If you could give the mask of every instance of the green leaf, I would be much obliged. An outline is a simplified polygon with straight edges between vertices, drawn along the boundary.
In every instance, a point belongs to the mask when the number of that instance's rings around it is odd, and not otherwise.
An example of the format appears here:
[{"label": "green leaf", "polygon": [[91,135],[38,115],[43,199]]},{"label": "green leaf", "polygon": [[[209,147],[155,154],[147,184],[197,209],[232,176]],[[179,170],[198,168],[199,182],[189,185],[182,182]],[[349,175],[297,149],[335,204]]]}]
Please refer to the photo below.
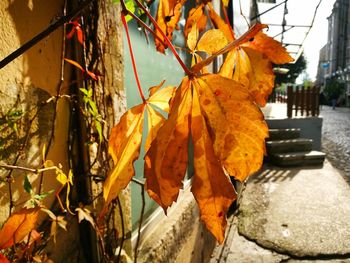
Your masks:
[{"label": "green leaf", "polygon": [[88,92],[85,88],[81,88],[79,89],[84,95],[88,96]]},{"label": "green leaf", "polygon": [[24,178],[24,181],[23,186],[26,192],[30,194],[31,194],[33,189],[32,190],[32,186],[29,180],[27,174]]},{"label": "green leaf", "polygon": [[102,132],[102,128],[101,123],[97,120],[95,120],[95,126],[99,136],[99,139],[100,143],[101,143],[103,139]]},{"label": "green leaf", "polygon": [[51,191],[39,194],[34,195],[33,198],[40,201],[42,200],[54,192],[54,190],[49,190]]}]

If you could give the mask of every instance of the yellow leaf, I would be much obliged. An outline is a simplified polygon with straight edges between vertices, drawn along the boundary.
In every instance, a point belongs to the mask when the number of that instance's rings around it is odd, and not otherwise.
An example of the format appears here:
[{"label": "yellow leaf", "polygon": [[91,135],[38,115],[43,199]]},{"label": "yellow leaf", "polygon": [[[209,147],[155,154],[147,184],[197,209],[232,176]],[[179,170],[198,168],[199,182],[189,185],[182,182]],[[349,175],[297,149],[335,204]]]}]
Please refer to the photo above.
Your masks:
[{"label": "yellow leaf", "polygon": [[164,123],[165,119],[161,114],[154,110],[151,106],[147,105],[148,126],[148,133],[145,145],[145,151],[146,153],[149,149],[152,143],[156,137],[159,129],[163,123]]},{"label": "yellow leaf", "polygon": [[192,100],[191,99],[190,81],[186,77],[182,82],[181,86],[177,89],[171,109],[168,118],[160,129],[154,142],[151,146],[145,157],[145,167],[146,189],[150,197],[154,199],[158,204],[162,206],[165,211],[176,200],[184,178],[187,166],[188,156],[189,117],[190,118]]},{"label": "yellow leaf", "polygon": [[56,169],[56,175],[57,173],[56,180],[59,182],[63,185],[67,184],[69,181],[68,177],[66,175],[62,170],[58,169]]},{"label": "yellow leaf", "polygon": [[253,101],[247,89],[235,81],[213,74],[208,74],[196,79],[195,86],[200,96],[200,103],[203,110],[212,134],[215,153],[221,161],[228,173],[237,179],[243,181],[247,176],[260,169],[265,151],[265,139],[268,135],[268,130],[261,111]]},{"label": "yellow leaf", "polygon": [[22,241],[35,227],[38,217],[40,208],[36,208],[28,209],[22,209],[17,212],[12,214],[7,220],[0,231],[0,250],[7,248]]},{"label": "yellow leaf", "polygon": [[276,64],[283,64],[288,63],[293,61],[293,59],[288,53],[285,48],[281,45],[281,43],[268,36],[262,32],[258,32],[251,41],[244,43],[243,46],[249,47],[262,53],[267,56],[267,58],[271,61]]},{"label": "yellow leaf", "polygon": [[222,243],[224,239],[225,230],[227,223],[226,218],[226,214],[229,207],[236,198],[236,193],[230,180],[225,174],[219,161],[214,152],[212,141],[209,135],[205,120],[201,111],[197,90],[196,87],[193,91],[193,98],[191,124],[191,129],[194,148],[194,176],[192,184],[192,191],[199,206],[201,217],[207,227],[220,243]]},{"label": "yellow leaf", "polygon": [[206,52],[206,53],[211,55],[212,54],[216,52],[225,47],[228,43],[227,39],[222,31],[218,29],[213,29],[205,32],[199,41],[197,45],[197,50]]},{"label": "yellow leaf", "polygon": [[173,95],[175,91],[175,87],[171,86],[169,86],[159,90],[151,95],[149,99],[147,100],[150,104],[154,105],[160,109],[166,112],[169,112],[169,102]]},{"label": "yellow leaf", "polygon": [[187,37],[187,44],[188,48],[192,51],[194,51],[196,47],[199,35],[199,30],[198,32],[197,26],[198,25],[194,24],[191,29]]},{"label": "yellow leaf", "polygon": [[233,73],[235,66],[236,54],[236,50],[231,50],[233,51],[228,52],[226,57],[220,69],[218,74],[222,76],[223,77],[229,78],[231,79],[233,75]]},{"label": "yellow leaf", "polygon": [[151,87],[150,89],[149,87],[149,97],[152,97],[162,86],[165,82],[165,80],[162,80],[159,85]]},{"label": "yellow leaf", "polygon": [[119,192],[126,187],[134,174],[133,162],[139,157],[142,135],[142,131],[144,115],[144,110],[145,104],[141,104],[130,109],[122,116],[119,123],[114,127],[112,129],[109,141],[109,151],[114,161],[115,165],[112,171],[108,176],[103,186],[103,196],[105,200],[105,208],[114,199],[118,196]]}]

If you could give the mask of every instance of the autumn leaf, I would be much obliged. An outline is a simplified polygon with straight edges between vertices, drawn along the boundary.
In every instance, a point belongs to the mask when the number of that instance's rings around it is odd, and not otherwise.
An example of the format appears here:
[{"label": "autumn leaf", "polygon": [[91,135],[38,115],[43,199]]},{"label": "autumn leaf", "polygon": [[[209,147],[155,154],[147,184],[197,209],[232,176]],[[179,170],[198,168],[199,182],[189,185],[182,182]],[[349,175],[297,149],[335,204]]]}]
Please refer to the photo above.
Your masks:
[{"label": "autumn leaf", "polygon": [[121,118],[118,124],[112,128],[109,141],[109,151],[114,161],[115,165],[112,171],[108,176],[103,187],[103,194],[105,201],[105,207],[107,207],[111,201],[117,197],[121,190],[126,187],[135,173],[133,163],[139,157],[142,140],[142,132],[145,115],[145,110],[147,111],[148,121],[148,135],[146,139],[145,151],[148,151],[148,149],[155,138],[160,127],[165,120],[165,118],[150,105],[152,105],[165,112],[169,112],[169,102],[174,92],[174,87],[167,87],[160,89],[163,83],[150,89],[150,98],[144,103],[136,106],[128,110]]},{"label": "autumn leaf", "polygon": [[225,229],[227,224],[226,215],[229,207],[236,198],[236,194],[233,186],[228,177],[224,172],[219,160],[214,152],[212,140],[209,135],[209,132],[202,111],[199,100],[199,96],[196,87],[193,90],[193,99],[191,121],[191,131],[194,148],[194,177],[192,183],[192,191],[199,206],[201,217],[207,227],[220,243],[222,243],[224,239]]},{"label": "autumn leaf", "polygon": [[56,191],[55,195],[63,211],[64,210],[65,210],[61,200],[60,197],[60,193],[63,189],[65,187],[67,188],[66,193],[66,207],[69,213],[74,214],[70,209],[70,202],[69,198],[70,190],[71,185],[73,185],[73,175],[72,170],[69,170],[68,177],[61,169],[57,168],[56,169],[56,179],[61,185],[61,187]]},{"label": "autumn leaf", "polygon": [[22,241],[35,227],[37,221],[40,208],[32,208],[30,209],[22,209],[17,212],[12,214],[7,220],[0,231],[0,249],[4,249],[9,247]]},{"label": "autumn leaf", "polygon": [[236,51],[235,70],[232,78],[247,87],[249,91],[252,95],[255,102],[261,106],[265,106],[268,99],[269,94],[271,93],[274,86],[274,75],[271,62],[261,53],[247,47],[243,47]]},{"label": "autumn leaf", "polygon": [[10,263],[10,262],[4,255],[0,253],[0,263]]},{"label": "autumn leaf", "polygon": [[85,70],[79,63],[75,61],[70,59],[64,58],[65,61],[76,67],[81,71],[83,72],[81,73],[85,73],[91,77],[92,79],[97,80],[98,80],[98,76],[94,73],[88,70]]},{"label": "autumn leaf", "polygon": [[145,157],[145,167],[146,189],[150,197],[154,199],[165,210],[176,200],[179,193],[179,188],[182,187],[182,181],[184,178],[187,166],[188,152],[189,121],[191,110],[191,92],[189,79],[185,78],[182,82],[181,86],[177,89],[168,118],[160,129],[157,135]]},{"label": "autumn leaf", "polygon": [[[182,7],[187,0],[160,0],[159,2],[157,16],[157,22],[160,28],[166,35],[171,42],[173,31],[177,28],[177,24],[181,16],[181,11]],[[159,52],[165,53],[165,47],[162,42],[155,38],[155,43],[156,47]],[[156,32],[160,39],[164,40],[164,39],[158,28]]]},{"label": "autumn leaf", "polygon": [[118,124],[112,128],[109,141],[109,151],[114,161],[115,165],[110,175],[109,175],[104,183],[103,190],[103,195],[107,206],[112,200],[116,198],[120,191],[126,187],[134,175],[133,163],[139,156],[142,138],[142,134],[144,113],[145,104],[141,104],[134,107],[127,111],[121,118]]},{"label": "autumn leaf", "polygon": [[67,23],[72,26],[71,30],[67,33],[67,39],[70,39],[76,34],[78,42],[83,45],[84,45],[84,34],[81,27],[80,22],[79,24],[78,20],[74,20],[74,21]]},{"label": "autumn leaf", "polygon": [[215,11],[211,3],[206,4],[209,8],[209,15],[216,29],[220,29],[224,34],[229,42],[234,40],[234,35],[233,37],[232,31],[230,27]]},{"label": "autumn leaf", "polygon": [[205,29],[207,22],[207,17],[204,11],[204,4],[201,4],[191,9],[189,12],[184,29],[184,35],[186,39],[195,24],[199,32],[203,31]]},{"label": "autumn leaf", "polygon": [[247,42],[242,45],[253,49],[267,56],[268,59],[275,64],[283,64],[291,62],[294,60],[289,54],[286,50],[281,44],[281,43],[268,36],[262,32],[258,32],[251,40],[252,41]]},{"label": "autumn leaf", "polygon": [[156,91],[158,92],[152,93],[150,94],[150,98],[146,101],[151,104],[155,106],[161,110],[167,112],[169,112],[169,102],[171,98],[172,98],[175,91],[175,87],[171,86],[167,86],[159,90]]},{"label": "autumn leaf", "polygon": [[215,155],[220,159],[222,164],[230,175],[241,181],[245,180],[249,175],[260,169],[265,151],[265,145],[264,141],[268,134],[268,129],[260,110],[253,101],[249,92],[244,86],[233,80],[225,78],[215,74],[208,74],[194,80],[194,84],[200,96],[200,103],[205,117],[210,128]]},{"label": "autumn leaf", "polygon": [[205,32],[198,42],[197,46],[197,50],[205,52],[210,55],[213,54],[218,51],[225,47],[228,43],[227,39],[222,31],[217,29],[213,29]]},{"label": "autumn leaf", "polygon": [[41,211],[45,212],[50,218],[52,222],[51,223],[50,233],[50,237],[54,237],[53,238],[54,243],[56,243],[56,239],[57,233],[58,232],[57,227],[59,227],[67,231],[67,222],[64,218],[64,216],[57,216],[51,211],[45,208],[41,208]]}]

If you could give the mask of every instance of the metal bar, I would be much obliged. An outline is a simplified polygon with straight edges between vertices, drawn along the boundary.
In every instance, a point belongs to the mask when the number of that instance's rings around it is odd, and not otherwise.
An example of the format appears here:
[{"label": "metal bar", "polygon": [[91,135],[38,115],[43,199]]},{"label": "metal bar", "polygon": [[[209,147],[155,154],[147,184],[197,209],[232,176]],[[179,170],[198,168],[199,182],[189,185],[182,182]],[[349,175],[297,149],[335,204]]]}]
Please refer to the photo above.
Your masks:
[{"label": "metal bar", "polygon": [[252,20],[256,19],[270,11],[283,4],[287,2],[289,0],[286,0],[278,4],[273,7],[272,7],[269,9],[251,18],[251,20]]}]

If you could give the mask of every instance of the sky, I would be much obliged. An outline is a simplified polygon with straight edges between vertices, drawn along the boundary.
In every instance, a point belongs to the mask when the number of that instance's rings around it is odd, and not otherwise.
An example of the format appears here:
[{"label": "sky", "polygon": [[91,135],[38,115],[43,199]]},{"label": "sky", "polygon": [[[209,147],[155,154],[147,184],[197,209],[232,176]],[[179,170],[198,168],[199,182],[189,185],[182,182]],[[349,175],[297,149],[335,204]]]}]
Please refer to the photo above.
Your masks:
[{"label": "sky", "polygon": [[[317,11],[313,26],[304,42],[304,54],[308,62],[306,72],[307,77],[314,81],[316,76],[320,49],[327,43],[328,25],[327,17],[331,14],[335,0],[322,0]],[[286,25],[311,25],[312,19],[314,15],[315,9],[320,0],[288,0],[287,7],[288,12],[286,16]],[[295,27],[284,33],[284,43],[298,44],[302,43],[308,29],[307,27]],[[281,24],[283,18],[284,8],[284,3],[278,7],[261,16],[261,22],[269,24]],[[271,36],[275,36],[281,32],[281,27],[271,25],[267,34]],[[259,9],[260,13],[274,6],[273,4],[263,4],[259,3]],[[299,47],[291,45],[289,47],[290,51],[297,51]],[[283,0],[277,0],[276,4],[283,2]],[[305,74],[298,79],[304,79]],[[281,40],[280,34],[276,39]]]}]

